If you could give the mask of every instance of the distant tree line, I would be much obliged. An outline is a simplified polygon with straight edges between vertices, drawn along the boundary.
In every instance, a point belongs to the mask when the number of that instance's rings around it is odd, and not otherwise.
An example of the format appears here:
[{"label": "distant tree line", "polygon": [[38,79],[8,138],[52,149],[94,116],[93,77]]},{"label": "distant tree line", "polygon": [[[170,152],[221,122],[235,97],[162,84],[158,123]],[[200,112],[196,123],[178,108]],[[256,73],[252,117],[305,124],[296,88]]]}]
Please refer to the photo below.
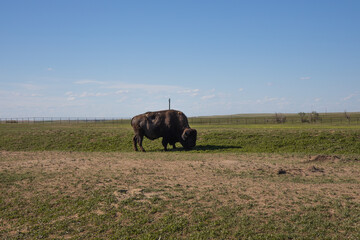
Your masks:
[{"label": "distant tree line", "polygon": [[[322,120],[319,113],[315,111],[310,112],[312,113],[299,112],[298,114],[302,123],[314,123],[318,122]],[[275,119],[276,123],[286,123],[287,118],[286,117],[284,114],[280,113],[275,113]],[[350,116],[347,116],[346,114],[346,118],[350,121]]]},{"label": "distant tree line", "polygon": [[315,122],[321,121],[321,119],[320,114],[315,111],[312,112],[307,114],[304,112],[302,112],[298,113],[300,117],[302,123],[317,123]]},{"label": "distant tree line", "polygon": [[[310,112],[312,113],[299,112],[298,114],[300,117],[301,123],[315,123],[321,121],[322,121],[322,119],[319,113],[315,111]],[[275,113],[275,119],[276,123],[285,123],[287,119],[285,115],[281,113]],[[350,114],[346,111],[344,111],[344,116],[347,121],[350,122],[351,118]]]}]

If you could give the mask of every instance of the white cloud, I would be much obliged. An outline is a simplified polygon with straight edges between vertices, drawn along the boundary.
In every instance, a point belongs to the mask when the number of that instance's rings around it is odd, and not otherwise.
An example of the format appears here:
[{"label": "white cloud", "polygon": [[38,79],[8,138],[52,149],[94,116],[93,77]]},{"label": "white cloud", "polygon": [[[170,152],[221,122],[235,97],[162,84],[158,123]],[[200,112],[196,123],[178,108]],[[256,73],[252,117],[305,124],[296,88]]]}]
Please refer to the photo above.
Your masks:
[{"label": "white cloud", "polygon": [[196,96],[198,95],[200,90],[198,89],[183,89],[185,90],[181,90],[177,91],[177,93],[182,94],[184,94],[192,96]]},{"label": "white cloud", "polygon": [[301,77],[298,79],[303,80],[310,80],[312,78],[308,76],[304,77]]},{"label": "white cloud", "polygon": [[238,91],[241,92],[245,89],[242,88],[239,88]]},{"label": "white cloud", "polygon": [[75,100],[77,95],[70,91],[69,91],[65,93],[65,96],[67,96],[67,101],[74,101]]},{"label": "white cloud", "polygon": [[256,100],[256,103],[261,104],[271,103],[278,102],[276,103],[284,102],[287,100],[284,98],[270,97],[266,96],[262,99],[260,99]]},{"label": "white cloud", "polygon": [[107,96],[111,95],[111,93],[107,93],[99,92],[97,94],[96,92],[93,96],[99,97],[103,96]]},{"label": "white cloud", "polygon": [[256,102],[261,104],[266,103],[273,102],[279,99],[277,98],[272,97],[274,98],[270,98],[266,96],[266,97],[262,99],[258,99]]},{"label": "white cloud", "polygon": [[80,80],[73,82],[76,84],[104,84],[104,82],[95,80],[83,79],[84,80]]},{"label": "white cloud", "polygon": [[103,87],[104,88],[114,89],[129,90],[137,90],[144,91],[148,93],[170,92],[176,92],[184,89],[183,87],[172,85],[166,85],[146,84],[132,84],[121,82],[123,83],[117,83]]},{"label": "white cloud", "polygon": [[79,97],[86,97],[90,95],[86,92],[83,92],[82,95],[81,93]]},{"label": "white cloud", "polygon": [[54,69],[50,67],[49,68],[48,66],[47,71],[53,71]]},{"label": "white cloud", "polygon": [[29,83],[19,83],[21,84],[17,84],[15,85],[26,90],[31,91],[37,91],[45,89],[45,87],[40,85],[37,85]]},{"label": "white cloud", "polygon": [[211,94],[213,95],[208,95],[201,97],[202,100],[206,100],[211,99],[215,97],[215,94]]},{"label": "white cloud", "polygon": [[343,101],[347,101],[358,95],[357,93],[353,93],[347,96],[348,97],[343,98]]},{"label": "white cloud", "polygon": [[119,90],[114,93],[116,94],[122,94],[129,93],[129,90]]},{"label": "white cloud", "polygon": [[90,92],[84,92],[80,95],[78,96],[81,97],[98,97],[111,95],[111,93],[104,93],[100,92],[96,93]]},{"label": "white cloud", "polygon": [[128,99],[128,97],[126,96],[121,97],[120,99],[116,100],[117,103],[121,103]]}]

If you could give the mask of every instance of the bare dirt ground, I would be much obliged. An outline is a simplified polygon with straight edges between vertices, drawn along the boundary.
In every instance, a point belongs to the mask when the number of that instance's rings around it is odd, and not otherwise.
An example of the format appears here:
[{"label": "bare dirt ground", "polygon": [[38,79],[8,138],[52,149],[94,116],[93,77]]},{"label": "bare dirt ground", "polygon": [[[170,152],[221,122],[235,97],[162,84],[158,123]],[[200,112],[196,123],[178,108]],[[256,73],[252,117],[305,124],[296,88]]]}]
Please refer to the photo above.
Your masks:
[{"label": "bare dirt ground", "polygon": [[[82,153],[60,152],[0,152],[0,172],[5,176],[11,176],[10,180],[2,180],[2,195],[23,189],[21,197],[25,199],[31,199],[37,194],[58,194],[72,196],[85,196],[90,192],[106,189],[111,189],[113,195],[118,201],[112,204],[115,209],[119,207],[119,202],[138,196],[140,202],[153,202],[155,197],[166,201],[178,212],[184,215],[191,214],[191,206],[197,206],[201,205],[203,209],[210,209],[227,206],[247,206],[242,208],[242,214],[250,215],[271,215],[280,211],[295,213],[308,206],[314,206],[337,202],[341,205],[348,199],[353,204],[360,204],[360,163],[356,157],[331,156],[304,156],[261,154],[204,154],[182,153]],[[1,218],[0,230],[13,234],[9,229],[15,224],[10,219]],[[93,210],[98,215],[105,214],[105,210],[100,207]],[[184,202],[187,207],[182,208],[178,201]],[[336,210],[328,209],[330,215]],[[13,201],[11,197],[4,201]]]},{"label": "bare dirt ground", "polygon": [[[289,206],[300,199],[308,198],[310,200],[319,196],[334,198],[346,195],[360,202],[360,190],[357,185],[360,181],[360,168],[357,159],[343,158],[336,156],[292,156],[260,154],[192,154],[152,153],[80,153],[58,152],[1,152],[0,171],[38,174],[49,178],[44,181],[39,181],[35,187],[39,190],[54,191],[61,189],[65,192],[73,194],[81,194],[82,184],[89,184],[93,187],[100,188],[109,185],[116,185],[117,191],[113,194],[119,198],[126,198],[136,194],[143,194],[148,197],[155,194],[163,194],[171,190],[170,186],[186,187],[187,190],[193,190],[196,197],[195,201],[201,200],[205,194],[210,195],[223,204],[253,200],[261,207],[270,211]],[[21,184],[30,184],[26,178]]]}]

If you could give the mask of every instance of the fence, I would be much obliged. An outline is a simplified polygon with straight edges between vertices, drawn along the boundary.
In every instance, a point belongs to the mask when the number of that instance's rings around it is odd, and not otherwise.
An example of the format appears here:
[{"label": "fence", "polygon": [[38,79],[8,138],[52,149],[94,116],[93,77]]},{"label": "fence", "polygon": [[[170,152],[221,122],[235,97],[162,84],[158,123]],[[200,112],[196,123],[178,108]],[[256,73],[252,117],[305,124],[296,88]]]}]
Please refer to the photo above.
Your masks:
[{"label": "fence", "polygon": [[195,118],[189,118],[189,124],[219,124],[217,125],[225,124],[223,125],[230,124],[240,125],[261,124],[337,124],[341,125],[348,124],[360,124],[360,117],[353,118],[349,119],[344,118],[332,117],[322,118],[312,122],[308,121],[303,121],[299,118],[288,118],[287,120],[281,121],[275,117],[265,117],[243,118],[231,118],[233,117],[225,118],[204,118],[199,117]]},{"label": "fence", "polygon": [[69,117],[65,118],[61,117],[62,118],[44,117],[31,117],[27,118],[0,118],[0,124],[33,124],[37,123],[46,124],[78,124],[82,123],[97,124],[126,124],[126,123],[130,124],[130,119],[112,118],[83,118]]},{"label": "fence", "polygon": [[[232,124],[239,125],[262,124],[329,124],[350,125],[360,124],[360,116],[350,118],[338,117],[333,117],[329,116],[325,117],[322,117],[311,123],[302,121],[300,117],[292,116],[286,118],[283,122],[279,122],[279,119],[273,116],[269,116],[265,117],[189,117],[189,124],[208,124],[221,125]],[[64,118],[42,117],[33,117],[29,118],[0,118],[0,124],[130,124],[130,119],[112,118],[82,118],[70,117]]]}]

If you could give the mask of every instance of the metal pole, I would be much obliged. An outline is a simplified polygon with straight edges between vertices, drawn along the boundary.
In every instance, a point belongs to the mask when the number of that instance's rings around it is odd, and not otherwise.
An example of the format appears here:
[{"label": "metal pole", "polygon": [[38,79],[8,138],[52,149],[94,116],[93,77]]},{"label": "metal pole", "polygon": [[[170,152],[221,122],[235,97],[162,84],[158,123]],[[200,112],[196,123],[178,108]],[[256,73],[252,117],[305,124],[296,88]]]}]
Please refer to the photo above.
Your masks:
[{"label": "metal pole", "polygon": [[169,111],[171,108],[171,99],[169,98],[168,102],[169,100]]}]

